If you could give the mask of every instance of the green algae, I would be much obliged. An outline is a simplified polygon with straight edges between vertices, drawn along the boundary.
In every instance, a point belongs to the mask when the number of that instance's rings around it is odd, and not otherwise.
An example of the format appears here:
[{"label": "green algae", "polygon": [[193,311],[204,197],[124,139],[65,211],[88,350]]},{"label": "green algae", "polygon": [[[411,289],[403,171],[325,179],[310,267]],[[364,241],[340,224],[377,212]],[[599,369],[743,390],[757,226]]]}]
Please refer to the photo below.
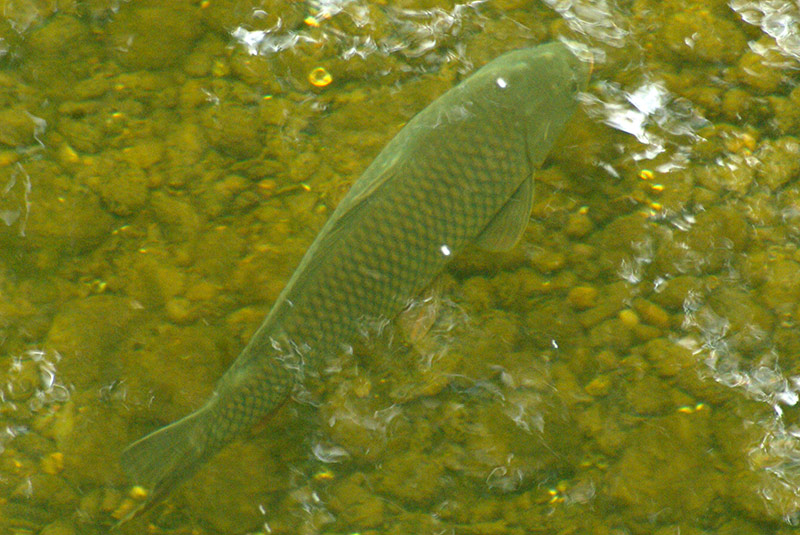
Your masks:
[{"label": "green algae", "polygon": [[[726,3],[642,2],[631,4],[637,46],[608,51],[622,65],[639,65],[713,122],[696,142],[669,140],[690,155],[677,169],[659,170],[670,154],[643,163],[628,157],[641,149],[635,140],[582,117],[538,181],[533,220],[520,247],[501,256],[472,251],[453,265],[445,294],[466,315],[439,344],[408,348],[401,332],[341,358],[299,397],[320,407],[290,404],[268,425],[269,430],[225,452],[165,509],[120,531],[246,533],[267,522],[274,533],[413,533],[449,529],[457,533],[789,533],[780,522],[799,508],[791,487],[769,474],[793,476],[779,450],[760,451],[758,445],[777,432],[772,407],[741,388],[719,384],[706,359],[734,359],[747,379],[753,365],[794,373],[799,319],[796,240],[798,92],[773,42],[729,12]],[[0,36],[20,54],[5,56],[0,81],[0,186],[6,187],[0,210],[20,211],[12,224],[0,223],[0,322],[3,378],[2,426],[30,426],[29,434],[1,441],[0,527],[33,533],[102,533],[126,494],[115,454],[126,440],[197,405],[261,319],[315,234],[354,178],[406,120],[470,69],[458,57],[480,64],[503,50],[570,31],[566,22],[544,7],[504,1],[435,44],[442,53],[415,57],[373,52],[344,59],[330,35],[383,38],[398,32],[416,46],[427,42],[383,3],[356,5],[313,28],[303,4],[274,1],[120,5],[119,15],[102,2],[38,12],[23,39],[3,21]],[[230,42],[228,31],[240,25],[255,29],[276,27],[293,30],[317,40],[272,55],[252,56]],[[27,359],[12,373],[13,357],[43,345],[59,352],[58,378],[72,385],[72,401],[29,406],[42,389],[40,369]],[[598,64],[598,75],[623,85],[641,77],[636,69]],[[309,453],[316,442],[334,443],[351,457],[326,464]],[[451,4],[404,2],[421,17],[451,12]],[[313,88],[307,74],[321,65],[334,77],[331,86]],[[46,468],[42,460],[56,451],[64,455],[62,471]],[[29,212],[19,165],[31,179]],[[615,179],[597,170],[599,160],[619,171]],[[638,178],[644,167],[656,170],[653,183]],[[48,128],[40,134],[31,116],[45,119]],[[17,25],[24,12],[8,12]]]}]

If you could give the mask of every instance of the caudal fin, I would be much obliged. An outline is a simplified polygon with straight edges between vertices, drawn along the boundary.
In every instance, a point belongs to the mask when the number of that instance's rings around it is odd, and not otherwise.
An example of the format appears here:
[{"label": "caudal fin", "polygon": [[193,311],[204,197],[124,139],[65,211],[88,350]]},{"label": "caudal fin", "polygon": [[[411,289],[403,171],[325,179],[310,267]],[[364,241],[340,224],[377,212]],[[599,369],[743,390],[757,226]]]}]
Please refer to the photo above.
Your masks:
[{"label": "caudal fin", "polygon": [[200,465],[214,452],[207,450],[208,439],[206,428],[208,414],[205,408],[199,410],[140,439],[128,446],[121,454],[121,464],[134,483],[146,489],[148,493],[145,508],[153,504],[165,495],[178,483],[193,474]]}]

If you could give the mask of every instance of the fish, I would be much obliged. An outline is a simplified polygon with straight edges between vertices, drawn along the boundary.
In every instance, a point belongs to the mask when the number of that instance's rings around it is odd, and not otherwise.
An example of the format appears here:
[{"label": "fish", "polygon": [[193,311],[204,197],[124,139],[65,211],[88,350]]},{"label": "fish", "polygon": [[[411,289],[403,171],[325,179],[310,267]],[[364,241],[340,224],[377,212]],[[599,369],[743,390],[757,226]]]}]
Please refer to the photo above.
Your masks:
[{"label": "fish", "polygon": [[327,358],[338,355],[357,341],[366,320],[396,318],[415,296],[419,295],[460,251],[472,243],[488,251],[508,251],[518,242],[528,222],[533,202],[534,176],[577,108],[577,95],[587,87],[592,67],[562,42],[554,42],[508,52],[487,63],[415,115],[393,138],[353,184],[316,237],[258,329],[216,385],[208,400],[194,412],[130,444],[121,454],[121,465],[138,488],[145,490],[149,504],[161,498],[233,440],[241,439],[258,423],[282,406],[303,379],[304,370],[320,369]]}]

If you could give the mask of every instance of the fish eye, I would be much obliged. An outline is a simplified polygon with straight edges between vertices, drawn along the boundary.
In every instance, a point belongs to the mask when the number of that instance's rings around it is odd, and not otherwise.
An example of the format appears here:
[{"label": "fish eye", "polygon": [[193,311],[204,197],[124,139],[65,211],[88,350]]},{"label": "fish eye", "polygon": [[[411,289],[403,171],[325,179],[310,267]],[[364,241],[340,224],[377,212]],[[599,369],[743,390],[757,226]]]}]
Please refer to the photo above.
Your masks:
[{"label": "fish eye", "polygon": [[578,82],[577,77],[573,75],[571,75],[568,82],[569,86],[569,89],[570,93],[578,93],[579,89],[579,85]]}]

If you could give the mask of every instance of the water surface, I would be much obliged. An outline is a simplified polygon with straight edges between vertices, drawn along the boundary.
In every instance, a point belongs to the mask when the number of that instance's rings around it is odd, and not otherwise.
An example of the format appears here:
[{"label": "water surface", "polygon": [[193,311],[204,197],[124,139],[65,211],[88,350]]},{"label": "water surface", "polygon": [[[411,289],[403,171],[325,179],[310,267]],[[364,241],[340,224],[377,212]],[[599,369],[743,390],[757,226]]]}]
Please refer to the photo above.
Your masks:
[{"label": "water surface", "polygon": [[260,322],[322,224],[353,181],[408,119],[471,71],[507,50],[555,39],[566,40],[595,58],[593,81],[567,134],[538,175],[533,215],[521,244],[505,255],[471,251],[457,261],[413,307],[437,318],[427,335],[408,344],[414,326],[365,321],[364,343],[339,356],[247,441],[231,446],[151,513],[119,528],[120,533],[630,534],[789,533],[800,519],[799,363],[800,92],[797,88],[800,10],[791,3],[772,1],[491,1],[456,4],[439,0],[351,1],[55,2],[4,1],[0,28],[0,527],[5,534],[105,534],[127,505],[128,485],[116,460],[127,442],[198,407]]}]

